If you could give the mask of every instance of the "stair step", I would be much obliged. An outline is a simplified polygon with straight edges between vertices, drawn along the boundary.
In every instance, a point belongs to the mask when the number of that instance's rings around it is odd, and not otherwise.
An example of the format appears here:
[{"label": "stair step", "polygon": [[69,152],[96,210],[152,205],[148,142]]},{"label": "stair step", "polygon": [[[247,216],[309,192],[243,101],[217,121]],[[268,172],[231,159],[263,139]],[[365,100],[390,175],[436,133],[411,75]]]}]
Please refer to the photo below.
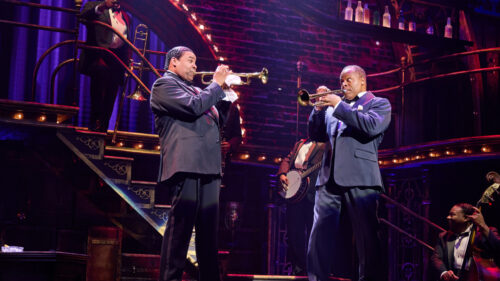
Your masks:
[{"label": "stair step", "polygon": [[125,184],[129,184],[131,180],[131,170],[132,166],[133,158],[104,155],[102,161],[96,164],[106,176],[115,182]]},{"label": "stair step", "polygon": [[106,159],[114,160],[129,161],[131,162],[134,161],[134,158],[128,157],[114,156],[108,155],[104,155],[103,158]]},{"label": "stair step", "polygon": [[157,184],[157,182],[145,181],[131,180],[131,184],[143,185],[147,186],[145,185],[150,185],[155,187]]},{"label": "stair step", "polygon": [[158,280],[159,275],[160,255],[146,254],[142,254],[122,253],[121,280]]},{"label": "stair step", "polygon": [[157,208],[163,208],[170,209],[171,207],[171,205],[161,204],[154,204],[154,207]]}]

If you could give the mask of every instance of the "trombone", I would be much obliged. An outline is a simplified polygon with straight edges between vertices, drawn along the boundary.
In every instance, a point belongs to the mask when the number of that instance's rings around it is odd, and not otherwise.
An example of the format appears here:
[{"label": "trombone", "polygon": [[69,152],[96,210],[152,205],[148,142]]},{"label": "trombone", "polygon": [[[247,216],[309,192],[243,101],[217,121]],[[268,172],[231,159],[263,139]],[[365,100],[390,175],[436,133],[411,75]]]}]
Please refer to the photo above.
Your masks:
[{"label": "trombone", "polygon": [[[134,37],[133,44],[135,47],[137,41],[141,41],[143,45],[140,51],[144,55],[146,50],[148,37],[149,37],[149,30],[147,25],[143,24],[139,24],[136,28],[134,33]],[[142,88],[138,84],[132,94],[131,94],[126,97],[134,100],[141,101],[145,101],[148,99],[144,97],[144,92]],[[138,69],[138,75],[139,79],[142,79],[142,75],[144,68],[142,61],[138,62],[132,62],[132,67]]]},{"label": "trombone", "polygon": [[[226,79],[226,83],[228,86],[235,85],[249,85],[251,81],[251,78],[256,78],[260,79],[263,84],[266,84],[268,81],[268,72],[267,68],[264,67],[260,72],[246,73],[230,73]],[[201,82],[206,85],[210,84],[212,80],[208,81],[204,78],[207,76],[214,75],[215,72],[195,72],[195,75],[201,75]],[[240,79],[242,78],[247,78],[244,80]]]},{"label": "trombone", "polygon": [[303,89],[302,89],[298,91],[298,96],[297,100],[300,105],[305,106],[320,106],[324,104],[324,102],[320,101],[314,101],[318,98],[326,95],[333,94],[341,96],[346,92],[342,89],[332,90],[320,93],[310,94],[307,90]]}]

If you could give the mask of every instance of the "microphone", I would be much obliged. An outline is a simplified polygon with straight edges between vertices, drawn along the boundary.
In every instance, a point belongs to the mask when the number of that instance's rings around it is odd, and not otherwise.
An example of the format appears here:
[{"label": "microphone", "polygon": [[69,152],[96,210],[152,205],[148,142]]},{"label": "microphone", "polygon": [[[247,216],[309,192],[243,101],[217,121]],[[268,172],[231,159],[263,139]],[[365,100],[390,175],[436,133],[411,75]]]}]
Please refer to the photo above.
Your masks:
[{"label": "microphone", "polygon": [[300,75],[305,67],[305,63],[303,61],[299,60],[298,60],[296,64],[297,70],[297,71]]},{"label": "microphone", "polygon": [[303,61],[299,60],[298,60],[296,64],[297,74],[298,72],[297,79],[297,89],[300,89],[301,87],[301,81],[302,71],[303,71],[305,67],[305,63]]}]

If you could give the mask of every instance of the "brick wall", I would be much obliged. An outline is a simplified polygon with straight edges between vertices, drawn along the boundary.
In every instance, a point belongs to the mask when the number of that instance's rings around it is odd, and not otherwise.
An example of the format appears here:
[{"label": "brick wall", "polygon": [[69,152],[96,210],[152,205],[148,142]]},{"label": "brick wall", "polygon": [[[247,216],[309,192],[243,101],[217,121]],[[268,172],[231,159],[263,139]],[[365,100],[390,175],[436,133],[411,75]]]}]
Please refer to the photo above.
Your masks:
[{"label": "brick wall", "polygon": [[[312,92],[322,83],[332,89],[338,88],[338,76],[343,66],[350,64],[357,64],[365,68],[368,74],[392,69],[400,60],[394,60],[391,42],[380,42],[379,47],[375,43],[375,39],[350,33],[334,31],[310,22],[288,8],[284,1],[273,0],[269,1],[244,1],[190,0],[185,2],[190,9],[196,13],[198,17],[204,21],[223,57],[227,58],[226,63],[236,72],[250,72],[259,71],[264,67],[269,68],[270,78],[268,84],[264,85],[254,79],[250,86],[239,87],[241,112],[244,127],[246,131],[245,143],[289,149],[295,140],[297,77],[296,64],[298,60],[305,62],[306,68],[303,73],[302,86]],[[299,118],[300,122],[299,137],[304,137],[306,133],[306,119],[312,108],[299,108]],[[324,5],[324,13],[336,13],[334,1],[327,4],[319,0],[310,1],[311,5]],[[377,89],[397,82],[395,75],[392,81],[368,81],[369,89]],[[394,104],[394,97],[387,95]]]}]

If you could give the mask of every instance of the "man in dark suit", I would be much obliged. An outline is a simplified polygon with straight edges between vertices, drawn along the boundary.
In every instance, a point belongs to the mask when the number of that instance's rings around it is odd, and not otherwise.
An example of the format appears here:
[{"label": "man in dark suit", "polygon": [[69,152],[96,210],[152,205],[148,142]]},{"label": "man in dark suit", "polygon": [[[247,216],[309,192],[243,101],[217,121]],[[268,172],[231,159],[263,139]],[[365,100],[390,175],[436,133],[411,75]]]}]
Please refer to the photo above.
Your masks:
[{"label": "man in dark suit", "polygon": [[[481,257],[488,259],[492,258],[496,260],[497,268],[500,263],[500,238],[497,233],[496,229],[488,227],[480,210],[472,205],[465,203],[460,203],[453,206],[449,212],[447,218],[449,225],[449,230],[440,234],[433,254],[431,258],[431,265],[434,270],[436,280],[459,280],[459,272],[462,266],[469,241],[471,230],[475,225],[478,230],[474,242],[474,247],[480,250]],[[468,271],[471,262],[469,258],[464,269]],[[468,272],[461,272],[465,274]]]},{"label": "man in dark suit", "polygon": [[[303,184],[307,185],[303,197],[298,202],[290,202],[286,208],[286,224],[288,241],[287,255],[290,261],[293,275],[306,275],[306,256],[308,239],[313,223],[313,212],[315,192],[315,185],[318,173],[317,169],[303,179]],[[309,137],[306,139],[302,139],[298,141],[288,155],[282,160],[277,174],[284,189],[290,184],[286,174],[291,170],[306,171],[321,162],[325,148],[325,142],[316,142]]]},{"label": "man in dark suit", "polygon": [[173,195],[162,246],[160,266],[160,280],[181,280],[193,226],[196,230],[196,251],[199,267],[200,281],[216,281],[220,279],[217,258],[217,235],[221,165],[221,142],[219,130],[225,120],[231,102],[222,100],[227,97],[221,87],[230,71],[223,65],[217,67],[211,84],[204,89],[194,87],[191,83],[197,68],[195,54],[188,47],[178,46],[167,52],[165,67],[167,71],[164,76],[156,80],[152,88],[151,107],[155,117],[156,130],[159,135],[161,151],[160,173],[158,181],[171,191]]},{"label": "man in dark suit", "polygon": [[[108,128],[108,123],[111,116],[118,87],[123,84],[125,69],[111,55],[102,51],[86,49],[82,49],[79,64],[79,69],[81,73],[90,76],[91,80],[90,85],[91,100],[89,129],[95,131],[106,132]],[[129,32],[130,20],[126,13],[120,9],[119,1],[115,0],[107,0],[103,1],[90,1],[86,3],[82,9],[81,17],[88,21],[99,21],[110,25],[119,32],[126,38]],[[132,52],[119,36],[107,28],[90,23],[87,23],[87,40],[86,45],[102,47],[108,49],[114,53],[127,65]]]},{"label": "man in dark suit", "polygon": [[[387,99],[375,97],[372,93],[366,91],[366,73],[361,67],[355,65],[345,66],[340,75],[340,82],[345,98],[330,94],[319,99],[323,104],[314,108],[309,119],[309,125],[317,132],[316,136],[328,139],[326,150],[318,177],[314,211],[314,222],[310,238],[308,252],[308,273],[310,280],[327,281],[334,258],[340,259],[345,252],[336,248],[336,244],[347,228],[341,224],[341,214],[345,212],[349,219],[355,240],[359,263],[359,280],[388,280],[381,272],[382,266],[381,248],[378,232],[379,224],[377,214],[379,194],[384,189],[378,164],[378,147],[390,122],[391,106]],[[327,87],[319,87],[318,92],[328,91]],[[344,246],[351,243],[337,243]]]}]

